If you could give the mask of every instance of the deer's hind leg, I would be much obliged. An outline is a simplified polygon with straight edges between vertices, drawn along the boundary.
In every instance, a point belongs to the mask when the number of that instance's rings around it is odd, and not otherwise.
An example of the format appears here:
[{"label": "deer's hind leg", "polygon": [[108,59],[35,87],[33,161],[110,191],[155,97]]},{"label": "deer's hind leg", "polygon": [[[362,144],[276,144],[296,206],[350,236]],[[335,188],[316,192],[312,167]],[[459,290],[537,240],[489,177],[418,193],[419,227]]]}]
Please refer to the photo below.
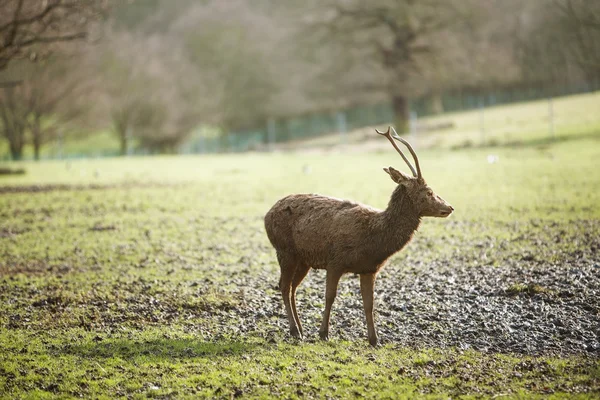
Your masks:
[{"label": "deer's hind leg", "polygon": [[296,317],[295,316],[295,304],[292,308],[292,283],[297,270],[299,269],[299,263],[294,255],[278,252],[277,257],[280,265],[281,275],[279,284],[283,299],[290,327],[290,334],[294,337],[301,338],[301,332],[298,326]]},{"label": "deer's hind leg", "polygon": [[327,270],[326,283],[326,299],[325,310],[324,310],[322,323],[319,332],[320,338],[323,340],[329,340],[329,325],[331,308],[336,297],[337,293],[337,289],[339,281],[343,273],[336,270],[332,268]]},{"label": "deer's hind leg", "polygon": [[298,328],[301,336],[303,335],[302,325],[300,321],[296,307],[296,294],[297,288],[309,272],[310,267],[303,265],[299,265],[295,272],[292,280],[291,297],[291,304],[294,318]]}]

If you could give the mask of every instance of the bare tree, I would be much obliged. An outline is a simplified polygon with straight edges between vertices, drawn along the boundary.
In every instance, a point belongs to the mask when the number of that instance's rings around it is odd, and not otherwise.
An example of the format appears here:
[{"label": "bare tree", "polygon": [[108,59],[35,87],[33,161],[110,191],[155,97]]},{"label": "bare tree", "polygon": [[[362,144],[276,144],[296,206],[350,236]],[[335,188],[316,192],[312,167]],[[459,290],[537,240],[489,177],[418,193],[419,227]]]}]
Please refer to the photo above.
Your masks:
[{"label": "bare tree", "polygon": [[125,155],[134,141],[141,147],[154,152],[173,151],[177,145],[198,123],[204,113],[201,107],[202,103],[197,97],[201,94],[209,97],[200,90],[188,61],[176,43],[163,35],[145,35],[123,32],[106,32],[101,48],[87,54],[86,68],[90,73],[90,79],[95,80],[94,90],[89,92],[89,96],[95,100],[93,118],[98,126],[108,122],[119,141],[121,154]]},{"label": "bare tree", "polygon": [[2,136],[8,141],[11,158],[16,161],[21,159],[26,140],[27,120],[29,112],[27,106],[23,104],[19,96],[15,93],[18,89],[15,87],[5,87],[0,92],[0,116],[2,124],[0,125]]},{"label": "bare tree", "polygon": [[560,22],[562,26],[562,36],[572,45],[568,47],[574,59],[586,76],[587,80],[600,79],[600,3],[596,1],[576,0],[558,0],[554,3],[560,11]]},{"label": "bare tree", "polygon": [[[391,99],[399,127],[404,127],[408,119],[408,100],[414,93],[414,80],[424,81],[418,77],[423,73],[423,66],[444,48],[434,40],[436,33],[447,31],[464,20],[464,11],[469,5],[465,2],[429,0],[425,1],[404,0],[400,1],[380,0],[373,2],[329,0],[325,12],[319,6],[319,14],[324,17],[314,17],[310,25],[312,30],[316,26],[320,38],[335,41],[353,50],[355,55],[352,65],[358,65],[371,70],[373,78],[370,82],[364,82],[362,87],[356,84],[355,90],[373,90],[385,93]],[[353,68],[346,63],[346,69]]]},{"label": "bare tree", "polygon": [[14,151],[11,151],[13,158],[20,159],[23,145],[30,140],[33,148],[35,160],[39,160],[42,146],[56,137],[58,130],[63,129],[84,111],[85,106],[76,100],[84,85],[68,59],[58,59],[54,58],[36,64],[17,62],[7,68],[7,74],[14,79],[18,79],[20,84],[4,88],[4,94],[0,100],[0,108],[2,112],[5,129],[5,137]]},{"label": "bare tree", "polygon": [[39,53],[45,54],[58,43],[80,40],[87,36],[90,22],[99,18],[107,8],[108,0],[0,0],[0,70],[4,69],[14,59],[25,57],[36,59]]},{"label": "bare tree", "polygon": [[211,122],[220,126],[225,133],[231,130],[260,126],[273,110],[273,97],[277,93],[281,81],[276,69],[275,59],[280,60],[274,53],[277,48],[273,45],[277,34],[276,21],[263,13],[260,7],[238,0],[233,0],[228,2],[213,2],[194,6],[177,21],[170,32],[173,38],[185,37],[185,50],[196,70],[195,75],[201,82],[206,91],[203,95],[211,98],[212,102],[205,101],[203,106],[209,108],[213,117]]},{"label": "bare tree", "polygon": [[23,82],[24,91],[29,100],[30,109],[29,128],[35,159],[39,160],[42,146],[54,139],[62,132],[63,134],[69,131],[72,127],[87,110],[90,105],[81,100],[89,85],[81,71],[76,69],[78,59],[66,59],[53,59],[48,62],[31,66],[29,75]]},{"label": "bare tree", "polygon": [[504,13],[500,12],[506,23],[497,30],[496,40],[509,43],[514,57],[514,64],[519,70],[520,78],[517,83],[552,87],[558,82],[592,80],[600,78],[600,3],[575,0],[556,0],[550,3],[544,0],[534,0],[526,2],[517,2],[511,7],[510,2],[504,3],[509,5]]},{"label": "bare tree", "polygon": [[156,82],[148,75],[148,69],[157,62],[155,57],[144,57],[141,41],[132,34],[109,32],[105,34],[99,49],[87,52],[84,62],[93,84],[94,90],[89,92],[90,99],[96,99],[95,106],[89,113],[89,124],[99,127],[108,125],[117,137],[121,154],[126,155],[133,138],[135,129],[144,124],[144,104],[150,101],[157,91]]}]

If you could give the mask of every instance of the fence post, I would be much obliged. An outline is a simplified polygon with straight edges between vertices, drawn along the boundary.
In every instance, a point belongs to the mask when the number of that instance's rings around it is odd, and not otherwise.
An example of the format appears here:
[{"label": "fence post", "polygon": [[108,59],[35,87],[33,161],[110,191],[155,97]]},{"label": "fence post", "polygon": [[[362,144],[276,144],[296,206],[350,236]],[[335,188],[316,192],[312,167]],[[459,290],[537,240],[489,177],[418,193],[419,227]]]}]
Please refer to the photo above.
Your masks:
[{"label": "fence post", "polygon": [[271,117],[270,117],[267,122],[267,142],[268,149],[269,151],[273,151],[275,142],[276,133],[275,120]]},{"label": "fence post", "polygon": [[202,154],[205,152],[205,138],[203,133],[201,133],[198,138],[198,144],[197,153]]},{"label": "fence post", "polygon": [[58,135],[58,159],[61,160],[63,159],[63,133],[62,129],[60,129]]},{"label": "fence post", "polygon": [[227,140],[227,147],[226,152],[234,153],[236,150],[236,138],[234,134],[230,131],[228,131]]},{"label": "fence post", "polygon": [[486,145],[485,119],[485,104],[484,100],[481,96],[479,99],[480,121],[480,129],[481,135],[482,145]]},{"label": "fence post", "polygon": [[133,135],[132,134],[132,130],[131,125],[127,125],[129,126],[126,128],[126,152],[127,156],[131,156],[132,152],[132,143],[131,143]]},{"label": "fence post", "polygon": [[553,97],[550,95],[548,98],[548,120],[549,126],[548,126],[550,137],[553,141],[555,139],[554,118],[553,101]]},{"label": "fence post", "polygon": [[345,144],[347,140],[347,124],[345,112],[341,111],[340,111],[336,113],[336,125],[337,129],[340,134],[340,143]]}]

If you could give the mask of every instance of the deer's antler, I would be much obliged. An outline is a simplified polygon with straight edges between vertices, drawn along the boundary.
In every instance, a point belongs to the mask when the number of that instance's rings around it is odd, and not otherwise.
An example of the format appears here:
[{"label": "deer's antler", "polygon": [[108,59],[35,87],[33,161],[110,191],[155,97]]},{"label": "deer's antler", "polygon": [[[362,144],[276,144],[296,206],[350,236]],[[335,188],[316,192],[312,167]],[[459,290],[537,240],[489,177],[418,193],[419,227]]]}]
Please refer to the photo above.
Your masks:
[{"label": "deer's antler", "polygon": [[[392,137],[397,140],[401,142],[407,147],[413,158],[416,166],[417,174],[416,176],[420,179],[422,179],[422,175],[421,171],[418,157],[412,146],[411,146],[409,142],[399,136],[396,131],[395,128],[391,127],[393,133]],[[414,169],[413,172],[414,174]]]},{"label": "deer's antler", "polygon": [[[381,135],[386,137],[401,156],[410,169],[414,177],[422,179],[421,171],[419,165],[418,158],[411,145],[406,141],[400,137],[398,135],[394,128],[388,126],[387,132],[380,132],[379,130],[375,129],[377,133]],[[414,159],[416,164],[417,170],[413,167],[407,158],[397,145],[394,140],[395,139],[406,145]],[[390,134],[390,129],[393,129],[394,135]]]}]

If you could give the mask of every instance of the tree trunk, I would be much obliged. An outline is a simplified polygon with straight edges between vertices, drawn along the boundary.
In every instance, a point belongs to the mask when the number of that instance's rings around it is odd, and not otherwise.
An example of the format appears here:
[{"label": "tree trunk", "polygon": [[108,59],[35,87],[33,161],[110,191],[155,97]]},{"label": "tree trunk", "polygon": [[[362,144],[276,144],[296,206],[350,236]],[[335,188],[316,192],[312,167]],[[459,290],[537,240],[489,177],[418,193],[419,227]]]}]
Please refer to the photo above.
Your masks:
[{"label": "tree trunk", "polygon": [[120,144],[120,155],[122,156],[126,156],[127,154],[127,149],[128,145],[127,140],[127,132],[125,131],[123,132],[119,132]]},{"label": "tree trunk", "polygon": [[18,142],[11,141],[10,146],[9,144],[10,149],[11,157],[13,161],[17,161],[21,160],[22,156],[22,154],[23,144]]},{"label": "tree trunk", "polygon": [[409,114],[409,105],[408,100],[405,96],[401,95],[394,95],[392,99],[392,104],[394,113],[395,125],[396,130],[400,134],[408,132]]},{"label": "tree trunk", "polygon": [[443,103],[441,94],[437,93],[432,93],[429,100],[430,106],[429,104],[430,112],[434,115],[442,114],[444,111]]},{"label": "tree trunk", "polygon": [[[22,157],[22,151],[24,143],[25,125],[25,117],[15,111],[12,103],[10,102],[7,104],[0,104],[0,125],[4,128],[0,131],[8,142],[12,160],[19,161]],[[7,90],[6,92],[10,99],[12,95],[12,90]]]},{"label": "tree trunk", "polygon": [[128,150],[129,130],[128,125],[125,121],[114,120],[114,129],[119,139],[120,147],[120,156],[126,156]]},{"label": "tree trunk", "polygon": [[34,141],[34,159],[35,161],[39,161],[40,159],[40,146],[39,142]]},{"label": "tree trunk", "polygon": [[112,120],[113,130],[117,136],[120,144],[120,155],[123,156],[127,155],[128,146],[129,120],[130,113],[129,113],[128,109],[124,109],[113,112],[111,116]]},{"label": "tree trunk", "polygon": [[13,119],[12,121],[6,118],[3,118],[5,137],[9,143],[9,148],[12,160],[17,161],[22,160],[22,154],[25,141],[25,129],[24,124],[19,123]]},{"label": "tree trunk", "polygon": [[36,116],[33,123],[31,132],[33,137],[34,157],[35,160],[38,161],[40,160],[40,150],[42,142],[41,137],[42,133],[41,132],[40,120],[38,116],[36,114]]}]

